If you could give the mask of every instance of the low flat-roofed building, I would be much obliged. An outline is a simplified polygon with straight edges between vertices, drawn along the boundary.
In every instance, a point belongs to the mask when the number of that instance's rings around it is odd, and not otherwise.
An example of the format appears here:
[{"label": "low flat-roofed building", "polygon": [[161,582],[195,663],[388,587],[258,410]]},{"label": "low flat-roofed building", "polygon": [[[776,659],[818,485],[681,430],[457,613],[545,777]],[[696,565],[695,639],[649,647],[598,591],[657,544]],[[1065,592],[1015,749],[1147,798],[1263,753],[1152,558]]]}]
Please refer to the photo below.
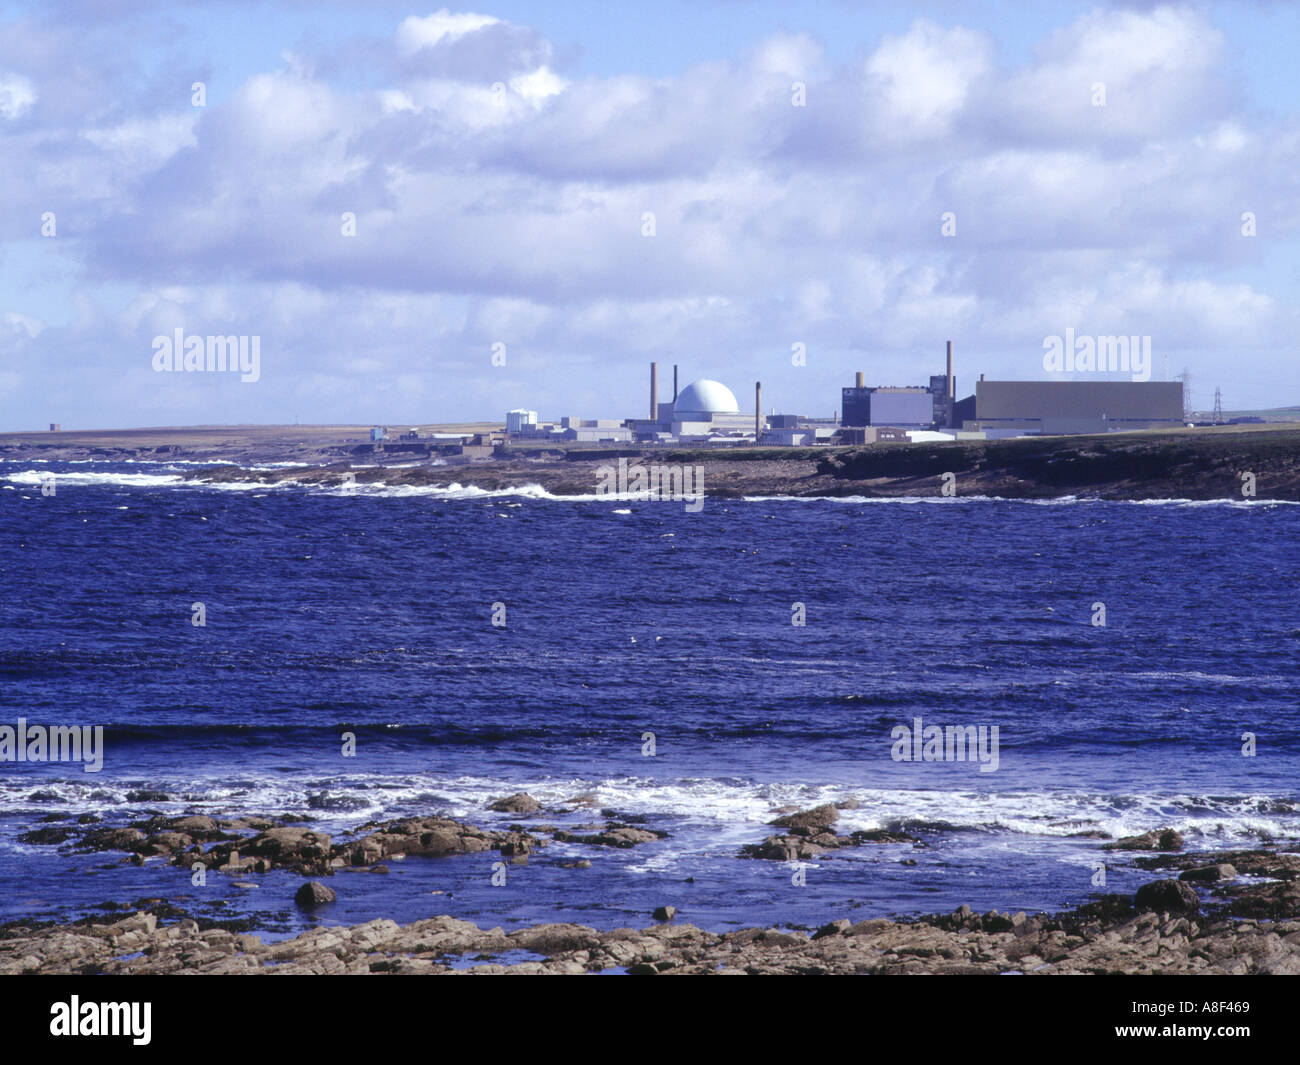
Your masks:
[{"label": "low flat-roofed building", "polygon": [[1180,382],[1092,381],[979,381],[977,385],[975,424],[967,427],[978,430],[1018,430],[1049,435],[1088,433],[1181,426],[1183,422],[1183,386]]}]

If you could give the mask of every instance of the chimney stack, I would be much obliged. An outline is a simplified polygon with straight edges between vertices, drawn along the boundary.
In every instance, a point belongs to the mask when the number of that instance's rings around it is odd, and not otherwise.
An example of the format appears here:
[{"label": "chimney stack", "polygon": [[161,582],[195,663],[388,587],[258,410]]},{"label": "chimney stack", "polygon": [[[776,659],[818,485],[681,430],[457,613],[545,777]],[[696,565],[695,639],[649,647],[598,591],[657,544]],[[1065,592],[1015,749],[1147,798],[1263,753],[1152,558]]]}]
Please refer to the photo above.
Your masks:
[{"label": "chimney stack", "polygon": [[761,381],[756,381],[755,386],[755,443],[758,444],[761,439],[761,402],[762,398],[761,387]]},{"label": "chimney stack", "polygon": [[657,362],[652,361],[651,365],[650,382],[650,400],[649,419],[652,421],[658,421],[657,386]]},{"label": "chimney stack", "polygon": [[860,390],[864,387],[864,373],[860,371],[856,373],[856,388]]},{"label": "chimney stack", "polygon": [[675,405],[678,396],[678,368],[677,364],[674,364],[673,369],[673,401]]},{"label": "chimney stack", "polygon": [[955,397],[955,386],[953,374],[953,347],[952,342],[950,339],[947,343],[947,398],[952,401]]}]

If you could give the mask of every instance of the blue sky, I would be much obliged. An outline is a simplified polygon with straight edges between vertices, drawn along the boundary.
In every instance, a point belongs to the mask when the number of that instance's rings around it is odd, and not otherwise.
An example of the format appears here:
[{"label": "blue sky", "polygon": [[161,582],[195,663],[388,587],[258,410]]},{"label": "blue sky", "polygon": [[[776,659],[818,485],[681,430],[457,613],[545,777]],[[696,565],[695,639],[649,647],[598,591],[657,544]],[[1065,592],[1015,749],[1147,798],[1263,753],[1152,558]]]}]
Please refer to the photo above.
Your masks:
[{"label": "blue sky", "polygon": [[[682,363],[683,380],[717,376],[743,396],[762,377],[768,401],[782,411],[828,415],[856,369],[878,384],[920,383],[941,365],[944,339],[955,340],[961,395],[976,375],[1040,378],[1043,338],[1065,332],[1152,336],[1157,372],[1190,370],[1194,406],[1208,406],[1218,384],[1230,409],[1299,403],[1300,83],[1291,53],[1300,37],[1300,8],[1287,4],[742,3],[507,3],[448,9],[395,3],[50,3],[0,6],[0,429],[299,421],[413,422],[492,418],[524,405],[548,417],[641,415],[648,360]],[[152,341],[178,328],[190,335],[261,336],[261,378],[155,372]],[[192,82],[205,82],[206,107],[191,106]],[[342,235],[342,213],[356,215],[356,236]],[[805,345],[808,365],[791,365],[792,345]],[[940,234],[944,212],[955,214],[956,234]],[[1242,213],[1254,213],[1256,236],[1242,234]]]}]

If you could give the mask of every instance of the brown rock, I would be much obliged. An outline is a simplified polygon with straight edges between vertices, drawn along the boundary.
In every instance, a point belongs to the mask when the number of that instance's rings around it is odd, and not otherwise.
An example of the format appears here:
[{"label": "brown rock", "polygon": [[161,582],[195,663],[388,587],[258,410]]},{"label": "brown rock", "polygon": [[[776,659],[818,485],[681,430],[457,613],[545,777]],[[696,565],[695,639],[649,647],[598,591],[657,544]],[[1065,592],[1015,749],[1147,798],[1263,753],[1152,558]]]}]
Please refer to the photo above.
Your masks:
[{"label": "brown rock", "polygon": [[790,829],[817,829],[826,828],[838,821],[839,813],[834,804],[825,804],[815,808],[786,815],[773,820],[770,824],[777,827],[782,827]]},{"label": "brown rock", "polygon": [[1179,879],[1185,881],[1214,881],[1235,879],[1237,875],[1236,869],[1229,863],[1187,869],[1180,874]]},{"label": "brown rock", "polygon": [[301,886],[295,894],[294,900],[297,905],[304,908],[310,908],[335,902],[337,898],[336,893],[329,887],[317,881],[310,881]]},{"label": "brown rock", "polygon": [[517,793],[510,796],[496,800],[489,804],[488,809],[498,812],[522,814],[528,814],[533,813],[541,809],[541,804],[527,793]]},{"label": "brown rock", "polygon": [[1150,831],[1137,836],[1125,837],[1105,845],[1102,849],[1133,851],[1143,850],[1160,851],[1178,851],[1182,849],[1184,842],[1180,833],[1172,829]]},{"label": "brown rock", "polygon": [[1134,897],[1134,904],[1139,911],[1153,911],[1176,914],[1194,914],[1199,910],[1200,900],[1196,892],[1184,882],[1171,879],[1165,879],[1149,883],[1139,888]]}]

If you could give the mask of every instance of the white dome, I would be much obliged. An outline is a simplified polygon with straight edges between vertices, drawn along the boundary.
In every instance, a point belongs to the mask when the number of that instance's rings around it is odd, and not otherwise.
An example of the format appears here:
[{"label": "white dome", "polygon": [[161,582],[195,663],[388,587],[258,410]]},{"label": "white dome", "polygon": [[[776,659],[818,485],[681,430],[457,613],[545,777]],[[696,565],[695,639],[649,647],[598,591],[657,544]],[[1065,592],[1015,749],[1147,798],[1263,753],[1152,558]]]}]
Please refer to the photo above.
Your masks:
[{"label": "white dome", "polygon": [[689,385],[680,392],[673,408],[674,417],[679,419],[686,418],[690,415],[729,414],[739,414],[739,408],[735,397],[731,390],[716,380],[702,379]]}]

